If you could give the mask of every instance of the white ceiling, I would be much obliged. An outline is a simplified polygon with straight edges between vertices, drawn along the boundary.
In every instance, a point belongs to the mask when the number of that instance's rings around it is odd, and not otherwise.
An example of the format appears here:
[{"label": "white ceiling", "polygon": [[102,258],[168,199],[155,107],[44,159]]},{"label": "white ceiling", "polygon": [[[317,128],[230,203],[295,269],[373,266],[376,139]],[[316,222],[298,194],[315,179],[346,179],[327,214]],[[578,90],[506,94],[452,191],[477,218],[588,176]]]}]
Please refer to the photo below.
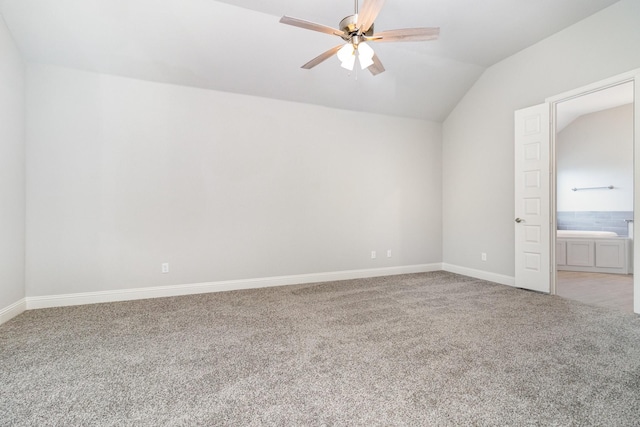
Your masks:
[{"label": "white ceiling", "polygon": [[559,103],[558,103],[556,112],[557,120],[557,131],[559,132],[580,116],[633,103],[634,101],[634,82],[628,82],[600,90]]},{"label": "white ceiling", "polygon": [[442,121],[487,67],[612,4],[617,0],[387,0],[375,24],[377,31],[399,28],[439,26],[442,34],[438,41],[377,44],[373,46],[388,71],[374,77],[367,72],[348,74],[333,57],[311,70],[301,70],[300,66],[322,52],[340,43],[340,38],[281,24],[277,21],[284,14],[336,27],[343,17],[353,13],[353,0],[4,0],[0,0],[0,11],[26,60],[142,79],[322,105],[330,107]]}]

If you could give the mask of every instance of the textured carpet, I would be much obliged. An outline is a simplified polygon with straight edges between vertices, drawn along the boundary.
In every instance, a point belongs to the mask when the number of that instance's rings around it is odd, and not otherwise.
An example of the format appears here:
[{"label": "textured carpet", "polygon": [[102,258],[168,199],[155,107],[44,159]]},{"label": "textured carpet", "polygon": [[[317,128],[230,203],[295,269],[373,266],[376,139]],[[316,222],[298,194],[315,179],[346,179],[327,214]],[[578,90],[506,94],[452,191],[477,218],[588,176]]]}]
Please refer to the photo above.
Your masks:
[{"label": "textured carpet", "polygon": [[29,311],[0,326],[0,424],[13,426],[134,425],[591,425],[622,426],[640,425],[640,317],[443,272],[399,276]]}]

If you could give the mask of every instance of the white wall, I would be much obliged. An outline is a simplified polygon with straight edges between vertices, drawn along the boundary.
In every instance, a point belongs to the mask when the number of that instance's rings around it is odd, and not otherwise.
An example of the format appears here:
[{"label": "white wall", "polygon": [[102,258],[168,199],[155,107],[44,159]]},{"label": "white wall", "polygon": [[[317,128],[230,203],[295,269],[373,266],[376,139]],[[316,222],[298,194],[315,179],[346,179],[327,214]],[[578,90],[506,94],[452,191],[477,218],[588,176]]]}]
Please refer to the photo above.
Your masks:
[{"label": "white wall", "polygon": [[[36,296],[311,273],[436,263],[441,261],[441,125],[429,122],[329,109],[321,107],[89,73],[50,66],[30,65],[28,69],[27,112],[27,296]],[[170,262],[170,274],[160,274],[161,262]],[[378,250],[378,258],[372,261],[369,251]],[[392,249],[392,258],[386,258],[386,249]]]},{"label": "white wall", "polygon": [[0,323],[13,313],[7,312],[2,317],[1,312],[25,298],[24,268],[25,238],[24,230],[25,225],[25,143],[24,128],[25,68],[18,50],[4,22],[0,17]]},{"label": "white wall", "polygon": [[[514,131],[513,114],[514,110],[541,103],[548,97],[618,74],[640,67],[640,2],[636,0],[623,0],[610,7],[489,68],[465,96],[443,124],[443,262],[450,264],[510,276],[514,276],[514,156],[513,139]],[[488,256],[486,263],[481,261],[480,252],[486,252]]]},{"label": "white wall", "polygon": [[[557,192],[557,211],[633,211],[633,104],[626,105],[580,116],[559,133],[556,138]],[[614,190],[599,190],[571,191],[576,187],[599,187],[613,185]]]}]

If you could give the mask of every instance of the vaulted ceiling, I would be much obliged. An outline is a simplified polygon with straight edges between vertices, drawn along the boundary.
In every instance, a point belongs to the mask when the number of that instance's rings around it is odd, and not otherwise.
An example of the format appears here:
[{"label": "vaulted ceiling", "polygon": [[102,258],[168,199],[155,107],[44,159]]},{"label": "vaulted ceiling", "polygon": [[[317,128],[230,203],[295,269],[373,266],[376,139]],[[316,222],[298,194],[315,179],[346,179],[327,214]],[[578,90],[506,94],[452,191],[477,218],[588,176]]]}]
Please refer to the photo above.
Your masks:
[{"label": "vaulted ceiling", "polygon": [[377,31],[413,27],[441,27],[441,36],[437,41],[373,44],[387,71],[375,77],[366,71],[350,72],[341,68],[337,59],[331,58],[309,71],[299,67],[322,52],[340,43],[340,38],[281,24],[278,19],[284,14],[335,27],[342,18],[353,13],[354,0],[0,0],[0,11],[25,60],[141,79],[321,105],[336,108],[442,121],[487,67],[616,2],[609,0],[387,0],[375,24]]}]

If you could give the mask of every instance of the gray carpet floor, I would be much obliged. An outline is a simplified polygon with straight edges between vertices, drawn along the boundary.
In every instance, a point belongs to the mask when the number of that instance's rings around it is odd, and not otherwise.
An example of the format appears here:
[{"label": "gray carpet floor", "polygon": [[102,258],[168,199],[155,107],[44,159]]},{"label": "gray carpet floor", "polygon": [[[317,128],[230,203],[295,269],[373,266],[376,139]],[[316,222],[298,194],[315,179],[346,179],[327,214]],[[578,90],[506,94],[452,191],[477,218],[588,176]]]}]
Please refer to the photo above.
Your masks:
[{"label": "gray carpet floor", "polygon": [[428,273],[178,297],[28,311],[0,326],[0,425],[46,426],[105,425],[109,426],[208,425],[582,425],[623,426],[640,425],[640,317],[444,272]]}]

